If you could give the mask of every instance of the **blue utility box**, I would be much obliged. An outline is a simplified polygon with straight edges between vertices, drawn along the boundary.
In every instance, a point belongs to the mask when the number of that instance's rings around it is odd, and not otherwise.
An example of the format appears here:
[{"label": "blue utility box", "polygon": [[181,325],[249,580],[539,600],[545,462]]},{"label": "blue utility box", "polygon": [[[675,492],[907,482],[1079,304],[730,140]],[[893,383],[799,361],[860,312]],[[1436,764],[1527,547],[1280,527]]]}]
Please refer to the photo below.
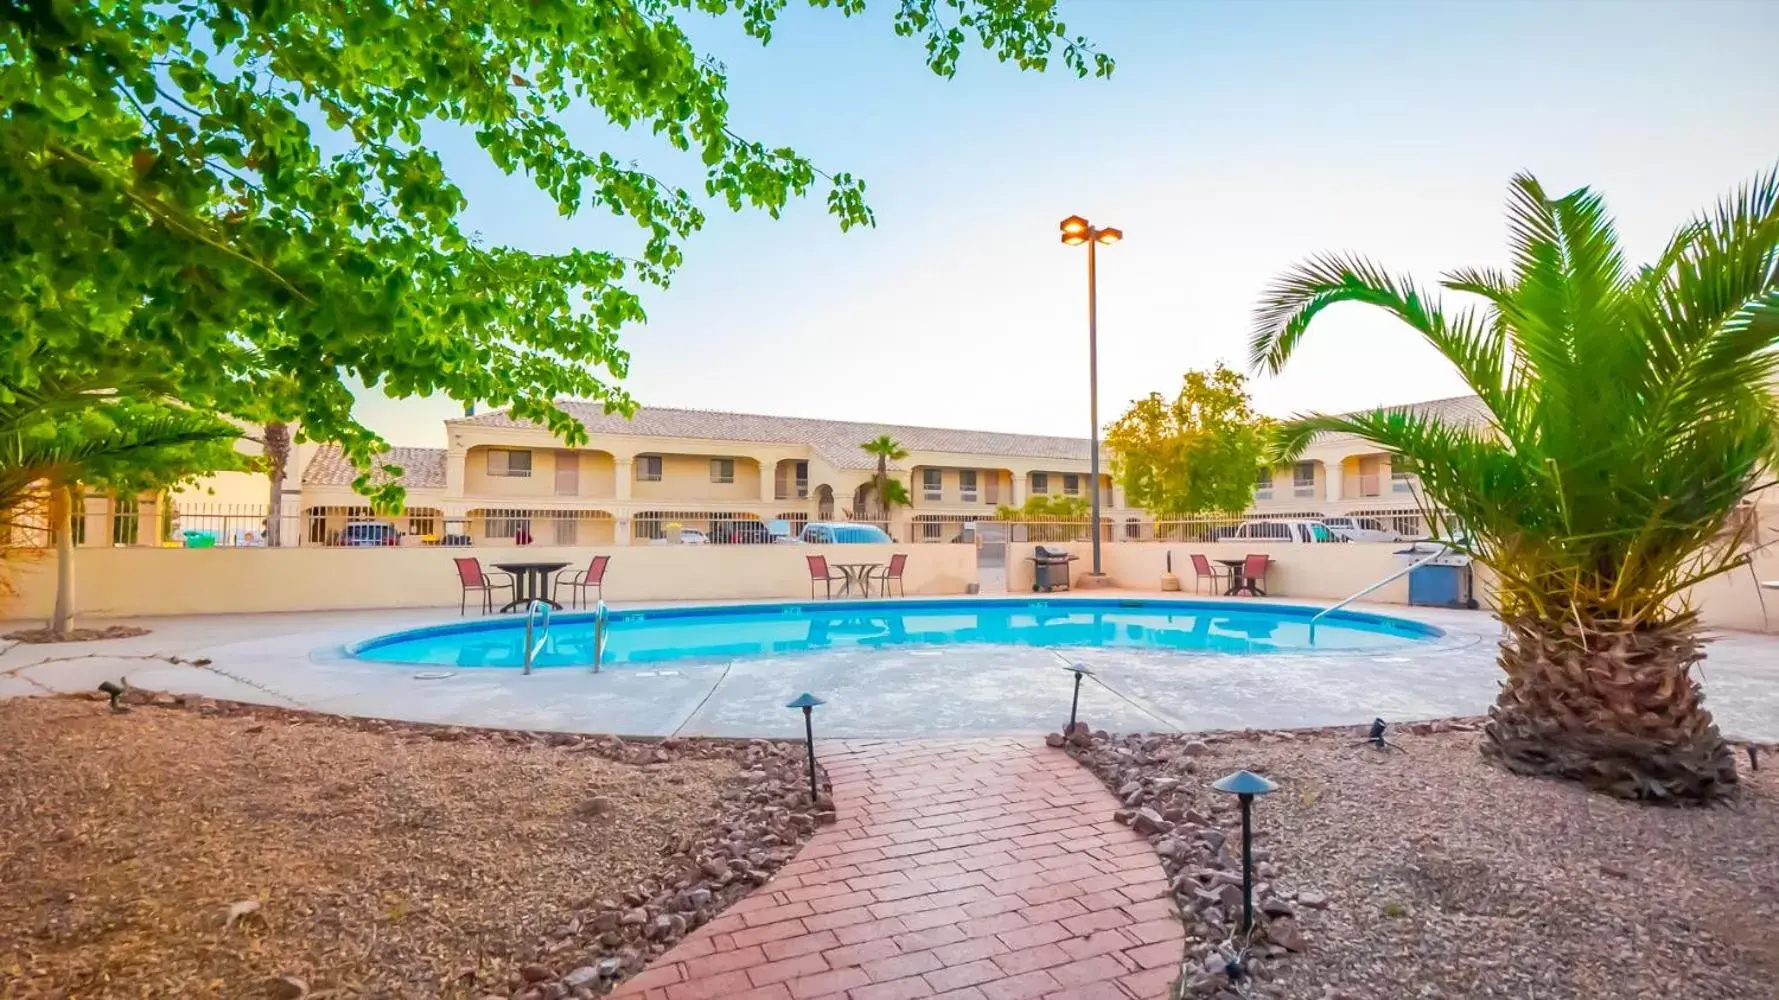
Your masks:
[{"label": "blue utility box", "polygon": [[1476,609],[1478,605],[1473,592],[1473,581],[1470,558],[1463,554],[1417,543],[1406,549],[1397,551],[1394,555],[1413,566],[1408,575],[1408,603],[1412,606],[1442,607]]},{"label": "blue utility box", "polygon": [[1468,566],[1430,565],[1414,568],[1409,574],[1409,604],[1413,606],[1426,606],[1460,608],[1469,607]]}]

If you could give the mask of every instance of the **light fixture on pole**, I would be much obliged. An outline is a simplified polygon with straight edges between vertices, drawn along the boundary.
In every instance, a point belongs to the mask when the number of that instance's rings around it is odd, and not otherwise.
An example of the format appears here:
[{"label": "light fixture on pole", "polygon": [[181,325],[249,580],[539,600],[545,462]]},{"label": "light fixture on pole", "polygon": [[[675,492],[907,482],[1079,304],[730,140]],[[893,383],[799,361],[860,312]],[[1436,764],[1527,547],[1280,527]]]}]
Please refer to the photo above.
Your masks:
[{"label": "light fixture on pole", "polygon": [[1242,932],[1245,937],[1252,932],[1253,920],[1253,880],[1251,810],[1254,797],[1275,791],[1278,786],[1264,777],[1247,770],[1240,770],[1217,780],[1212,786],[1216,790],[1237,795],[1240,803],[1242,827],[1243,877],[1243,909]]},{"label": "light fixture on pole", "polygon": [[1096,584],[1102,576],[1101,541],[1101,495],[1097,393],[1097,319],[1096,246],[1114,244],[1122,239],[1122,231],[1113,227],[1095,227],[1081,216],[1073,215],[1060,222],[1061,242],[1069,246],[1087,245],[1090,408],[1090,466],[1092,562],[1091,574]]},{"label": "light fixture on pole", "polygon": [[817,782],[812,720],[813,708],[826,703],[809,692],[805,692],[786,705],[787,708],[801,709],[805,720],[806,730],[806,745],[810,800],[813,805],[819,797]]},{"label": "light fixture on pole", "polygon": [[1082,683],[1084,677],[1094,675],[1086,665],[1079,662],[1074,662],[1065,667],[1065,670],[1074,674],[1073,694],[1068,725],[1063,731],[1065,736],[1072,735],[1076,728],[1079,697]]}]

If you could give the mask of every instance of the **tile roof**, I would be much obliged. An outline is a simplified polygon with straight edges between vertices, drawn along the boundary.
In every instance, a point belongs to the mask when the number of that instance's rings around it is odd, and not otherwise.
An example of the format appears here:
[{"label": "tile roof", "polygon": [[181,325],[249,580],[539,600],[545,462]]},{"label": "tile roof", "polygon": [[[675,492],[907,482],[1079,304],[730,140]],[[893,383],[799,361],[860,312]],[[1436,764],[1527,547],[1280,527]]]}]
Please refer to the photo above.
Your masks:
[{"label": "tile roof", "polygon": [[[639,436],[807,445],[836,469],[875,469],[875,460],[858,446],[881,435],[890,435],[910,451],[994,455],[1009,457],[1088,460],[1088,439],[802,418],[654,407],[639,408],[633,420],[605,413],[599,404],[575,400],[558,400],[558,405],[584,423],[591,435]],[[446,423],[506,427],[537,426],[513,419],[502,409],[470,417],[451,419]]]},{"label": "tile roof", "polygon": [[[445,466],[446,448],[394,447],[380,455],[380,462],[402,467],[401,485],[410,488],[443,488],[446,484]],[[337,444],[325,444],[319,448],[303,471],[302,485],[351,487],[358,472]],[[381,483],[391,478],[378,470],[373,473],[373,482]]]},{"label": "tile roof", "polygon": [[[654,407],[640,408],[633,420],[604,413],[599,404],[565,399],[558,404],[582,421],[592,435],[642,436],[776,444],[805,444],[838,469],[871,470],[876,463],[858,445],[886,433],[911,451],[1080,460],[1088,459],[1088,441],[1083,438],[1047,436]],[[403,467],[402,485],[411,488],[444,488],[446,449],[398,446],[383,454],[382,461]],[[350,487],[357,473],[338,446],[322,445],[303,472],[303,485]],[[1382,407],[1434,413],[1455,423],[1478,426],[1490,418],[1480,399],[1470,395]],[[515,420],[499,409],[471,417],[451,419],[445,423],[505,427],[534,427],[530,422]]]},{"label": "tile roof", "polygon": [[[1387,411],[1407,411],[1423,415],[1431,415],[1448,424],[1458,426],[1479,427],[1488,424],[1492,418],[1490,413],[1479,397],[1472,395],[1466,395],[1404,404],[1390,404],[1339,414],[1345,416],[1375,412],[1380,409]],[[1349,434],[1326,433],[1316,436],[1319,441],[1332,441],[1355,437]]]}]

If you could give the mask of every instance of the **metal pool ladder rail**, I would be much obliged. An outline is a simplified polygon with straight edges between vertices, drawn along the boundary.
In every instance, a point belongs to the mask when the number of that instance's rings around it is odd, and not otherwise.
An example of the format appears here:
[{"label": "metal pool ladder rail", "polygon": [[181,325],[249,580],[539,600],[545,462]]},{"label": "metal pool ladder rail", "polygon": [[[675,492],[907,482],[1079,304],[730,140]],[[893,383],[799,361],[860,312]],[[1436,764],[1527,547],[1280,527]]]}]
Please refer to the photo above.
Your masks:
[{"label": "metal pool ladder rail", "polygon": [[545,644],[551,623],[551,607],[547,602],[540,600],[533,600],[528,607],[526,613],[523,658],[523,673],[528,675],[532,672],[533,662]]},{"label": "metal pool ladder rail", "polygon": [[602,599],[597,602],[595,610],[593,640],[593,658],[592,671],[597,674],[600,670],[606,643],[608,623],[608,607]]},{"label": "metal pool ladder rail", "polygon": [[1323,610],[1311,618],[1309,625],[1309,642],[1314,644],[1316,625],[1320,619],[1344,607],[1362,597],[1406,575],[1414,570],[1447,554],[1451,546],[1442,544],[1433,554],[1410,564],[1367,586],[1344,599],[1335,605]]}]

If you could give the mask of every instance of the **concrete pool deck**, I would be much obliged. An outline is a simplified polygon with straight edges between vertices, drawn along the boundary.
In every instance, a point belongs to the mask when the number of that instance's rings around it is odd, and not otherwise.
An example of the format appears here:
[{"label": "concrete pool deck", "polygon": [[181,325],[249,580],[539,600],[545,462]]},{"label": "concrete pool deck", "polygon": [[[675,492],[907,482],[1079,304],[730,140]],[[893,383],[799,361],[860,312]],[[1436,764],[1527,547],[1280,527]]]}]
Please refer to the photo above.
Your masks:
[{"label": "concrete pool deck", "polygon": [[[0,698],[93,690],[101,680],[126,678],[132,686],[313,711],[432,723],[645,736],[801,736],[801,719],[782,705],[805,690],[827,699],[816,715],[817,733],[826,737],[945,737],[1029,734],[1058,729],[1067,718],[1072,677],[1060,668],[1066,660],[1084,662],[1096,673],[1082,688],[1080,713],[1096,727],[1116,731],[1192,731],[1237,728],[1286,728],[1478,714],[1492,704],[1500,672],[1493,661],[1498,625],[1488,613],[1360,604],[1354,608],[1431,624],[1449,633],[1423,648],[1269,655],[1181,654],[1132,649],[971,646],[831,651],[709,663],[620,666],[595,674],[581,668],[549,668],[525,677],[514,669],[439,669],[450,676],[421,679],[431,668],[359,661],[343,653],[346,646],[388,632],[460,618],[453,609],[322,612],[116,620],[153,629],[146,636],[86,643],[11,646],[0,653]],[[1726,736],[1779,741],[1779,636],[1724,632],[1699,672],[1712,710]],[[1074,594],[1074,599],[1134,598],[1224,600],[1183,595],[1121,591]],[[6,623],[0,632],[34,624]]]}]

